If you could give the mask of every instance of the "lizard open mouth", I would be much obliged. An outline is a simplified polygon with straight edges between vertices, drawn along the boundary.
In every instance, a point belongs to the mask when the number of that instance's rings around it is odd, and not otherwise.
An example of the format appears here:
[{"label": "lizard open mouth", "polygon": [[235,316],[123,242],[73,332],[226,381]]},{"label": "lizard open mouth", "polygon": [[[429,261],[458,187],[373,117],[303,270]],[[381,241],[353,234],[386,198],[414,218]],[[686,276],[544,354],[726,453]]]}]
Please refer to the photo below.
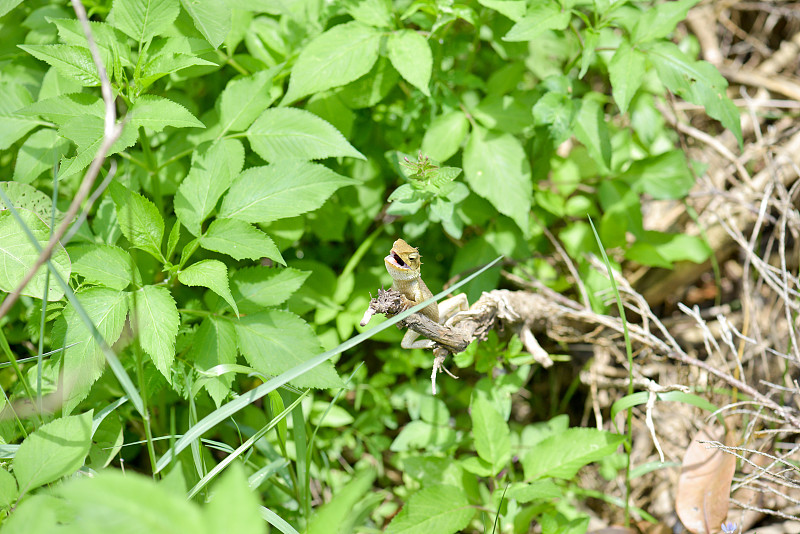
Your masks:
[{"label": "lizard open mouth", "polygon": [[399,266],[404,267],[408,267],[408,266],[401,258],[396,252],[392,251],[391,254],[392,257]]}]

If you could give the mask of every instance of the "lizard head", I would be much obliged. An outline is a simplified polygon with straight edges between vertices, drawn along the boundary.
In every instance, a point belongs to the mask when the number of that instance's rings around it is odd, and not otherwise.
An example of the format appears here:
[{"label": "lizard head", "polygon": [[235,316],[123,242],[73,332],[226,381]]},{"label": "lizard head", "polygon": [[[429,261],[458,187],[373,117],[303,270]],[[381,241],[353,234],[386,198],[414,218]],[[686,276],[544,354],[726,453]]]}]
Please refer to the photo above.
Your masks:
[{"label": "lizard head", "polygon": [[394,280],[410,280],[419,278],[420,274],[421,257],[417,249],[409,245],[402,239],[398,239],[394,243],[390,252],[384,259],[387,270]]}]

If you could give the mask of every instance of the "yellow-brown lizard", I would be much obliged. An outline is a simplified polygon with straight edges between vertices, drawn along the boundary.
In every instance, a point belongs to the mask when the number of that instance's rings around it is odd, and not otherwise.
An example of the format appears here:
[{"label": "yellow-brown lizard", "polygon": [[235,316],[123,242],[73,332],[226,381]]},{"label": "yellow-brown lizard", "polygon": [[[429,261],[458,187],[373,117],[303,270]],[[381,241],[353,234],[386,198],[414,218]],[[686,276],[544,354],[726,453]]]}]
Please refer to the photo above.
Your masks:
[{"label": "yellow-brown lizard", "polygon": [[[393,280],[392,289],[401,293],[408,302],[404,303],[409,307],[416,305],[433,296],[421,276],[421,257],[418,249],[412,247],[402,239],[398,239],[394,243],[390,252],[384,259],[385,266]],[[460,294],[438,304],[434,302],[425,307],[420,312],[435,322],[446,325],[459,312],[468,310],[469,306],[465,294]],[[426,339],[417,341],[419,334],[409,329],[405,335],[400,346],[407,349],[416,348],[430,348],[434,347],[434,342]],[[365,325],[369,318],[366,314],[361,324]]]}]

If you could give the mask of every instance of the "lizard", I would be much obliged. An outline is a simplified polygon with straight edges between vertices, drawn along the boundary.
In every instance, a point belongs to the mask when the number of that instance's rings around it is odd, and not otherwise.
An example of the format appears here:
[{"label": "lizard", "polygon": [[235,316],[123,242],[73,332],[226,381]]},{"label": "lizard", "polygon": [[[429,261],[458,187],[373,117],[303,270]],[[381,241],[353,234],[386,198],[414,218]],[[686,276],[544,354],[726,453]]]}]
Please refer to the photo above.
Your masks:
[{"label": "lizard", "polygon": [[[391,288],[401,293],[408,302],[404,303],[409,307],[416,305],[433,296],[421,276],[421,256],[417,248],[412,247],[402,239],[397,239],[393,244],[389,254],[384,259],[385,266],[393,281]],[[439,324],[448,324],[460,312],[469,310],[469,304],[465,294],[460,294],[438,304],[434,301],[419,312]],[[417,341],[419,334],[409,329],[401,342],[401,347],[406,349],[419,348],[430,348],[434,347],[434,342],[426,339]]]}]

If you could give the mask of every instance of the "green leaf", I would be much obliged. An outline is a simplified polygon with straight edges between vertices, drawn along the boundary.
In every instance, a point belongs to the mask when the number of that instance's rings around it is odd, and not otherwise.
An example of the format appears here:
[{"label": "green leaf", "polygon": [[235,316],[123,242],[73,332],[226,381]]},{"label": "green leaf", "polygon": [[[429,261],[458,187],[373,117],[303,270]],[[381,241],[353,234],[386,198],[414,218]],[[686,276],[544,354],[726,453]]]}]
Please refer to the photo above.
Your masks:
[{"label": "green leaf", "polygon": [[479,456],[492,466],[492,476],[504,468],[511,458],[511,451],[510,432],[506,422],[491,402],[481,395],[473,395],[470,405],[470,413],[472,421],[475,448]]},{"label": "green leaf", "polygon": [[318,208],[339,188],[357,183],[356,181],[342,176],[319,164],[287,160],[266,166],[249,168],[239,176],[223,199],[219,216],[253,222],[266,222],[299,215]]},{"label": "green leaf", "polygon": [[526,15],[514,25],[502,39],[504,41],[529,41],[538,37],[547,30],[561,30],[566,29],[571,18],[571,14],[569,10],[562,10],[559,2],[542,2],[531,6]]},{"label": "green leaf", "polygon": [[635,43],[639,43],[664,38],[671,34],[679,22],[685,20],[688,12],[700,0],[679,0],[662,2],[646,9],[637,19],[632,32],[631,40]]},{"label": "green leaf", "polygon": [[220,104],[220,122],[223,134],[229,131],[245,131],[261,113],[274,101],[275,97],[270,90],[274,76],[278,69],[274,69],[262,70],[248,77],[237,78],[230,81],[222,92],[219,100]]},{"label": "green leaf", "polygon": [[523,458],[522,463],[526,480],[532,480],[545,477],[553,477],[568,480],[574,477],[580,468],[588,464],[599,460],[614,453],[620,444],[625,440],[625,436],[611,433],[591,428],[570,428],[563,432],[549,437],[530,448]]},{"label": "green leaf", "polygon": [[193,127],[198,128],[205,128],[205,125],[192,115],[184,106],[165,98],[154,95],[144,95],[137,100],[128,113],[127,117],[136,128],[143,126],[155,132],[161,132],[168,126],[179,128]]},{"label": "green leaf", "polygon": [[19,491],[15,477],[4,468],[0,470],[0,507],[5,508],[11,507],[17,500],[19,496]]},{"label": "green leaf", "polygon": [[524,234],[528,234],[529,214],[531,208],[532,188],[530,167],[523,148],[517,139],[510,134],[496,134],[478,127],[473,130],[464,152],[464,170],[467,181],[473,191],[491,202],[499,212],[512,218],[522,230]]},{"label": "green leaf", "polygon": [[195,236],[200,235],[202,222],[214,211],[221,196],[230,186],[244,165],[244,147],[240,141],[233,139],[223,139],[193,154],[192,167],[174,197],[174,206],[175,212],[182,224]]},{"label": "green leaf", "polygon": [[86,282],[98,284],[118,290],[123,290],[132,282],[139,278],[130,255],[124,250],[115,246],[95,243],[89,245],[83,245],[76,247],[70,247],[70,255],[73,261],[73,273],[83,276]]},{"label": "green leaf", "polygon": [[213,487],[210,502],[203,509],[206,531],[210,533],[233,532],[240,534],[262,534],[265,530],[265,525],[259,511],[260,507],[257,493],[251,490],[242,464],[237,462],[231,465]]},{"label": "green leaf", "polygon": [[238,317],[239,312],[230,290],[226,265],[219,260],[202,260],[187,267],[178,274],[178,278],[181,283],[190,286],[202,286],[208,288],[224,299],[231,307]]},{"label": "green leaf", "polygon": [[611,59],[608,66],[610,80],[612,88],[612,93],[621,113],[626,113],[631,101],[644,80],[645,68],[645,55],[640,51],[632,47],[624,38],[620,43],[617,50]]},{"label": "green leaf", "polygon": [[[234,323],[239,340],[240,350],[252,367],[267,375],[278,375],[310,359],[321,351],[319,342],[310,326],[298,316],[288,312],[276,310],[269,310],[246,316]],[[326,362],[291,381],[296,387],[329,388],[341,387],[343,383],[330,362]]]},{"label": "green leaf", "polygon": [[0,17],[1,17],[8,13],[22,2],[22,0],[0,0]]},{"label": "green leaf", "polygon": [[41,426],[27,437],[20,445],[13,459],[13,466],[21,496],[36,488],[76,472],[83,465],[91,444],[92,410],[78,416],[63,417]]},{"label": "green leaf", "polygon": [[[643,238],[644,243],[652,246],[659,256],[668,262],[683,261],[691,261],[697,263],[701,263],[707,259],[713,251],[710,248],[700,237],[683,234],[675,234],[652,231],[646,231]],[[634,247],[643,242],[638,240],[632,247]]]},{"label": "green leaf", "polygon": [[429,86],[432,68],[432,54],[427,39],[415,31],[407,29],[403,29],[390,34],[388,41],[388,56],[393,66],[401,75],[405,79],[420,90],[425,96],[430,96]]},{"label": "green leaf", "polygon": [[441,162],[446,161],[458,151],[468,132],[469,124],[465,114],[458,110],[441,115],[432,121],[422,140],[422,152],[434,159]]},{"label": "green leaf", "polygon": [[360,109],[374,106],[386,97],[397,84],[400,77],[399,73],[393,68],[387,57],[380,56],[368,73],[335,91],[336,96],[350,109]]},{"label": "green leaf", "polygon": [[[13,182],[0,182],[0,188],[15,208],[20,208],[31,211],[34,213],[49,226],[53,216],[52,198],[41,191],[28,184]],[[62,217],[61,213],[56,209],[55,220],[58,225]],[[0,209],[5,209],[6,205],[4,201],[0,200]]]},{"label": "green leaf", "polygon": [[0,82],[0,92],[3,96],[0,100],[0,150],[5,150],[31,130],[40,124],[40,122],[17,112],[22,108],[32,103],[32,97],[24,85],[4,80]]},{"label": "green leaf", "polygon": [[44,61],[54,67],[61,74],[77,81],[86,87],[100,86],[100,78],[88,48],[73,45],[57,44],[50,45],[17,45],[37,59]]},{"label": "green leaf", "polygon": [[[61,136],[71,139],[79,147],[76,157],[62,160],[59,173],[59,179],[63,179],[81,171],[94,159],[104,139],[104,122],[102,118],[93,116],[86,117],[75,117],[66,121],[58,131]],[[120,137],[111,147],[107,155],[112,155],[120,152],[136,143],[138,136],[138,131],[129,124],[126,124]]]},{"label": "green leaf", "polygon": [[194,22],[195,27],[202,33],[205,38],[216,50],[225,39],[231,28],[231,9],[224,0],[181,0],[181,4],[186,12],[188,13]]},{"label": "green leaf", "polygon": [[60,126],[73,118],[91,116],[103,119],[105,110],[103,101],[100,97],[86,93],[71,93],[57,96],[39,101],[19,110],[18,114],[27,115],[37,115]]},{"label": "green leaf", "polygon": [[333,532],[353,532],[358,515],[353,512],[363,505],[365,497],[371,489],[376,476],[374,468],[367,468],[354,475],[350,481],[336,492],[332,499],[316,509],[308,524],[306,534],[327,534]]},{"label": "green leaf", "polygon": [[31,183],[45,171],[54,167],[54,162],[67,153],[69,145],[67,140],[59,136],[55,130],[47,128],[35,132],[27,138],[18,151],[14,171],[13,180],[22,183]]},{"label": "green leaf", "polygon": [[[25,232],[8,209],[3,209],[0,213],[0,290],[10,293],[15,289],[32,268],[40,254],[29,240]],[[42,250],[50,240],[51,231],[48,225],[36,214],[28,209],[16,208],[24,225],[28,227]],[[57,243],[50,260],[63,280],[69,280],[71,269],[70,259],[62,245]],[[39,269],[28,285],[22,290],[21,294],[39,299],[43,299],[45,287],[47,266]],[[54,277],[50,275],[48,286],[48,300],[53,301],[60,300],[65,293]]]},{"label": "green leaf", "polygon": [[343,156],[364,159],[366,158],[358,151],[328,122],[307,111],[294,108],[275,108],[265,110],[248,129],[247,136],[253,150],[269,163],[290,159],[300,159],[307,160]]},{"label": "green leaf", "polygon": [[369,72],[378,57],[381,35],[376,29],[357,22],[350,22],[335,26],[312,40],[301,52],[292,70],[288,91],[283,100],[283,104],[289,104],[305,96],[334,87],[339,87],[355,80]]},{"label": "green leaf", "polygon": [[739,111],[727,95],[726,90],[728,82],[711,63],[703,61],[694,61],[687,56],[673,43],[660,41],[647,45],[648,56],[657,69],[659,77],[669,90],[693,103],[704,106],[708,115],[719,121],[736,136],[740,146],[743,144]]},{"label": "green leaf", "polygon": [[463,488],[440,484],[426,487],[412,495],[398,515],[394,517],[386,530],[386,534],[408,534],[425,533],[448,534],[461,531],[466,528],[477,510],[470,505]]},{"label": "green leaf", "polygon": [[[193,336],[191,349],[188,354],[188,358],[193,361],[198,368],[204,371],[208,370],[218,365],[229,364],[235,364],[237,359],[236,333],[232,322],[223,319],[212,315],[204,319]],[[228,395],[234,376],[231,372],[204,381],[204,386],[218,407]]]},{"label": "green leaf", "polygon": [[180,11],[178,0],[114,0],[108,19],[110,23],[139,43],[143,43],[165,32],[177,17]]},{"label": "green leaf", "polygon": [[231,256],[236,260],[249,259],[257,260],[265,257],[284,265],[285,262],[279,250],[272,239],[259,229],[255,228],[249,223],[235,219],[218,218],[213,221],[206,232],[200,239],[200,244],[203,248]]},{"label": "green leaf", "polygon": [[[130,59],[130,50],[128,46],[126,37],[118,30],[108,23],[95,21],[89,21],[91,32],[105,66],[110,69],[115,57],[119,59],[125,66],[132,66]],[[80,20],[74,19],[48,19],[58,27],[59,37],[65,44],[88,48],[88,43]]]},{"label": "green leaf", "polygon": [[685,154],[680,150],[673,150],[668,152],[634,161],[621,177],[625,181],[629,183],[636,192],[649,194],[654,198],[659,200],[676,199],[685,197],[693,186],[695,181],[687,162]]},{"label": "green leaf", "polygon": [[135,314],[135,322],[136,334],[143,349],[149,355],[156,367],[167,379],[171,384],[171,376],[170,369],[175,357],[175,342],[178,330],[180,319],[175,302],[170,292],[166,287],[148,285],[130,295],[130,305]]},{"label": "green leaf", "polygon": [[572,133],[573,126],[578,110],[575,102],[568,94],[557,92],[549,92],[537,101],[532,110],[535,125],[540,126],[546,126],[551,137],[555,145],[559,145],[569,137]]},{"label": "green leaf", "polygon": [[590,92],[583,96],[575,124],[574,133],[576,137],[587,149],[589,154],[602,170],[607,171],[611,168],[612,149],[610,135],[604,112],[603,105],[606,97],[600,93]]},{"label": "green leaf", "polygon": [[[64,412],[68,413],[82,400],[87,396],[92,385],[101,375],[105,365],[105,357],[90,331],[81,319],[73,306],[69,303],[63,313],[66,324],[65,350],[63,358],[64,376],[65,383],[70,385],[65,396]],[[107,344],[111,346],[118,340],[123,328],[128,311],[127,295],[117,290],[100,287],[95,287],[76,293],[78,301]]]},{"label": "green leaf", "polygon": [[548,499],[555,499],[564,497],[562,489],[555,484],[552,480],[546,479],[533,482],[528,484],[516,485],[508,490],[506,497],[510,500],[515,500],[520,503],[527,503],[535,500],[538,501]]},{"label": "green leaf", "polygon": [[447,450],[455,444],[457,436],[454,429],[448,426],[438,425],[419,420],[414,420],[407,424],[396,437],[390,446],[390,450],[394,452],[403,452],[420,449],[435,451]]},{"label": "green leaf", "polygon": [[114,469],[106,469],[92,477],[80,477],[57,489],[59,495],[69,506],[71,524],[59,525],[61,529],[79,531],[85,534],[100,534],[109,532],[109,527],[126,532],[147,532],[151,534],[173,534],[179,532],[190,532],[203,533],[208,532],[200,507],[185,498],[185,492],[171,490],[166,483],[156,483],[153,479],[128,470],[124,473]]},{"label": "green leaf", "polygon": [[151,254],[157,259],[163,259],[161,252],[161,244],[163,240],[164,228],[164,222],[159,211],[153,203],[141,195],[130,190],[119,182],[115,181],[110,184],[109,190],[116,206],[117,220],[123,234],[134,248],[138,248]]},{"label": "green leaf", "polygon": [[527,2],[524,0],[478,0],[479,4],[494,10],[515,22],[519,22],[525,15]]},{"label": "green leaf", "polygon": [[283,303],[301,287],[311,273],[310,271],[302,271],[291,268],[277,269],[258,266],[239,270],[231,277],[231,287],[234,298],[239,304],[242,313],[247,314],[254,313],[268,307],[277,306]]}]

